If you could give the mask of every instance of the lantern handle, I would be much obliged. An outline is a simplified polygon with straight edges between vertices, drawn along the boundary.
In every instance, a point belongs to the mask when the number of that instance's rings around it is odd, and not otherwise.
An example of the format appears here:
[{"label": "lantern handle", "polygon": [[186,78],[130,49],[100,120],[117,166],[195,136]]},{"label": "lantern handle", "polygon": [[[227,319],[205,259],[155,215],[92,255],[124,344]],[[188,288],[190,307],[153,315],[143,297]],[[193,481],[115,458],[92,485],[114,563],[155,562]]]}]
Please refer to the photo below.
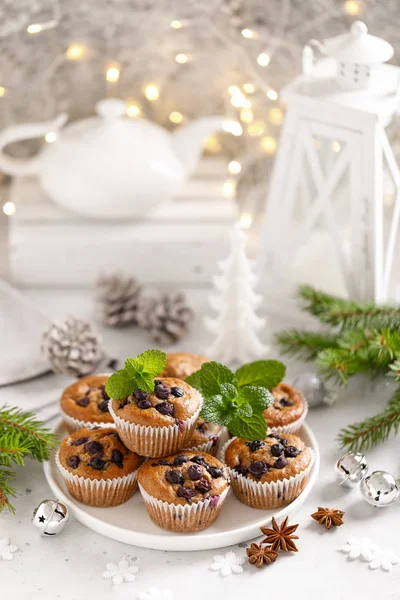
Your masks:
[{"label": "lantern handle", "polygon": [[314,69],[315,57],[315,50],[318,50],[321,54],[325,54],[324,45],[319,41],[315,39],[310,39],[307,43],[303,48],[302,53],[302,69],[303,75],[312,75]]}]

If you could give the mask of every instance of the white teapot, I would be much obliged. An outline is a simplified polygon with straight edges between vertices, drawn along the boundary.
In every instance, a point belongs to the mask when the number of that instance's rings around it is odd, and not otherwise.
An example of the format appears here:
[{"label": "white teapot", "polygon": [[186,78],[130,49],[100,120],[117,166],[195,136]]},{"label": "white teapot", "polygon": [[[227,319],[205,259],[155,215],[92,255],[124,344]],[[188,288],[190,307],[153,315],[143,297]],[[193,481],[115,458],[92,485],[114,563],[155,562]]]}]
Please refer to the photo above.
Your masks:
[{"label": "white teapot", "polygon": [[[126,106],[123,101],[116,99],[106,99],[99,102],[96,107],[97,116],[73,123],[61,130],[67,119],[67,114],[60,114],[54,121],[33,124],[13,125],[0,132],[0,169],[11,175],[37,174],[44,189],[55,202],[70,210],[83,215],[107,219],[118,219],[130,217],[139,217],[159,203],[172,199],[184,184],[196,165],[201,154],[204,139],[215,131],[222,129],[224,119],[217,117],[208,117],[197,119],[171,133],[156,124],[141,119],[135,120],[124,118]],[[13,158],[2,150],[7,144],[24,139],[41,137],[51,131],[57,134],[56,141],[48,145],[35,157],[29,159]]]}]

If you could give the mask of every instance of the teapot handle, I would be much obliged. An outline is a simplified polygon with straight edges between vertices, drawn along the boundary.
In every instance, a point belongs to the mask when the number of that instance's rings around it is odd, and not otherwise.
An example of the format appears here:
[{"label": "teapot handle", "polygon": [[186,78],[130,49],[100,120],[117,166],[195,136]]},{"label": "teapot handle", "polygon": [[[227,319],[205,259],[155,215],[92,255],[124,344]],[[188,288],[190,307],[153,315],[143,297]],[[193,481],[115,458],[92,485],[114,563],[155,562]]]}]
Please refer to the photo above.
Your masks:
[{"label": "teapot handle", "polygon": [[62,113],[53,120],[39,123],[13,125],[0,132],[0,169],[6,173],[14,176],[36,174],[39,172],[40,154],[32,158],[24,159],[11,157],[3,151],[4,147],[13,142],[40,137],[51,131],[58,131],[65,123],[68,117],[66,113]]},{"label": "teapot handle", "polygon": [[324,47],[322,43],[315,39],[310,39],[307,43],[303,48],[302,55],[302,69],[303,75],[312,75],[314,68],[315,58],[314,54],[316,48],[321,54],[325,54]]}]

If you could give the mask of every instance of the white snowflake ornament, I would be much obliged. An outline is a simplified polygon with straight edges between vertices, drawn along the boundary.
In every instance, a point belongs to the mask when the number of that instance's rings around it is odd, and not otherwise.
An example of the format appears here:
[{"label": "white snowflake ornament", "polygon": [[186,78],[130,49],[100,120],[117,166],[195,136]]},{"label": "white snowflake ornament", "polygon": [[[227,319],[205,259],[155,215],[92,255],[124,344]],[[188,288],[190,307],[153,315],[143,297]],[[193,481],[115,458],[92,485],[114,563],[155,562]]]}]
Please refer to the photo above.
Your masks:
[{"label": "white snowflake ornament", "polygon": [[128,582],[130,583],[135,581],[135,574],[140,570],[136,566],[129,564],[128,560],[124,557],[117,563],[113,563],[111,562],[106,564],[106,571],[104,571],[102,575],[104,579],[112,580],[113,584],[118,585],[124,582]]},{"label": "white snowflake ornament", "polygon": [[232,574],[241,574],[243,571],[243,567],[241,566],[245,561],[245,559],[236,555],[233,551],[231,551],[224,555],[213,555],[213,562],[209,568],[213,571],[219,571],[223,578]]},{"label": "white snowflake ornament", "polygon": [[400,557],[395,554],[392,550],[388,549],[378,549],[373,559],[369,563],[369,568],[374,570],[380,568],[385,571],[391,571],[392,566],[396,565],[400,563]]},{"label": "white snowflake ornament", "polygon": [[171,590],[155,588],[156,587],[152,587],[138,594],[136,597],[137,600],[174,600],[174,596]]},{"label": "white snowflake ornament", "polygon": [[396,555],[393,551],[389,549],[381,548],[375,544],[368,538],[364,538],[358,539],[354,538],[350,538],[343,547],[339,548],[340,551],[348,555],[351,560],[360,559],[368,563],[370,569],[375,570],[380,568],[387,572],[391,570],[392,566],[396,565],[400,563],[400,557]]},{"label": "white snowflake ornament", "polygon": [[12,560],[13,558],[13,553],[17,552],[19,548],[15,545],[11,544],[8,538],[2,538],[4,539],[0,539],[0,560]]}]

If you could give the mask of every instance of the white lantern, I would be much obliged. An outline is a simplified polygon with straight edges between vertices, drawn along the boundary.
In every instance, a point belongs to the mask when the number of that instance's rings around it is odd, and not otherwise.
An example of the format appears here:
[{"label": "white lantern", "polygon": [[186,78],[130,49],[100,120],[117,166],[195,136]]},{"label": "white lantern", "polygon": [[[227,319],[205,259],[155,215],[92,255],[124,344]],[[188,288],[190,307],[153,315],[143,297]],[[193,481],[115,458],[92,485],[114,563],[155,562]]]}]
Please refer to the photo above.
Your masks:
[{"label": "white lantern", "polygon": [[326,40],[322,44],[313,40],[303,49],[303,72],[310,74],[312,68],[313,56],[312,46],[317,46],[323,54],[335,61],[336,71],[336,82],[344,89],[362,89],[368,87],[373,69],[392,58],[393,54],[393,47],[385,40],[368,34],[367,26],[362,21],[355,21],[352,25],[349,32]]},{"label": "white lantern", "polygon": [[[355,22],[351,33],[328,40],[322,48],[327,57],[314,64],[311,44],[306,47],[303,56],[304,73],[282,90],[281,97],[288,105],[270,184],[260,242],[259,265],[261,280],[279,282],[267,289],[279,289],[280,295],[289,293],[291,285],[301,282],[314,284],[329,291],[357,299],[371,299],[382,302],[395,295],[390,287],[400,220],[400,173],[384,128],[388,125],[398,109],[400,68],[390,65],[380,64],[391,56],[393,50],[386,41],[367,35],[365,25]],[[392,181],[394,192],[389,214],[383,199],[384,165]],[[329,270],[329,262],[334,267],[336,279]],[[310,263],[307,272],[306,257]]]}]

